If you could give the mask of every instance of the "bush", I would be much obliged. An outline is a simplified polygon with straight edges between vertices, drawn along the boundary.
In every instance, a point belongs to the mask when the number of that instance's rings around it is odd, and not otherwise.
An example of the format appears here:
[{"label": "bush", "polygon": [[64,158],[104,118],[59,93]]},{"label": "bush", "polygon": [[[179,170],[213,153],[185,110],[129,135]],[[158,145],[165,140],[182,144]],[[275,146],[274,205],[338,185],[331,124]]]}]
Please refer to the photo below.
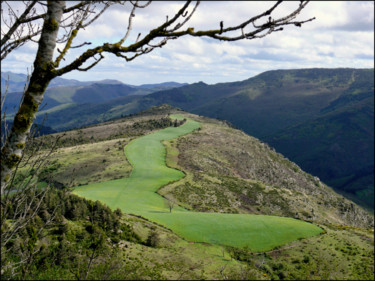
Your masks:
[{"label": "bush", "polygon": [[151,231],[148,236],[146,243],[147,246],[156,247],[157,247],[160,241],[160,238],[157,232],[155,231]]},{"label": "bush", "polygon": [[305,263],[309,263],[310,261],[310,257],[305,255],[303,259],[304,264]]}]

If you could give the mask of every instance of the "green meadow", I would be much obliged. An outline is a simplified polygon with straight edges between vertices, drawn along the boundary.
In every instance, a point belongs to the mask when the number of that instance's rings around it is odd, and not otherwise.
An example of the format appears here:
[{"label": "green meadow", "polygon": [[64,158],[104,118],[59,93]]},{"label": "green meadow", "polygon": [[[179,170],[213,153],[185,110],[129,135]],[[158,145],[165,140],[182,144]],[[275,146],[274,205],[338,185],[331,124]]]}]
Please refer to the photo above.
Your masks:
[{"label": "green meadow", "polygon": [[[125,148],[125,153],[133,168],[130,177],[76,187],[74,194],[93,200],[99,200],[113,209],[120,208],[123,212],[141,216],[169,228],[182,237],[190,241],[217,244],[238,247],[248,246],[252,251],[265,251],[300,238],[305,238],[321,233],[322,229],[310,223],[290,218],[260,215],[211,213],[195,212],[189,211],[179,206],[174,207],[171,213],[165,203],[165,199],[155,192],[160,188],[172,181],[176,181],[185,176],[183,172],[166,166],[166,150],[161,141],[174,139],[189,133],[200,127],[200,123],[189,118],[184,124],[178,127],[170,127],[148,135],[143,136],[132,141]],[[182,115],[172,115],[172,119],[184,119]]]}]

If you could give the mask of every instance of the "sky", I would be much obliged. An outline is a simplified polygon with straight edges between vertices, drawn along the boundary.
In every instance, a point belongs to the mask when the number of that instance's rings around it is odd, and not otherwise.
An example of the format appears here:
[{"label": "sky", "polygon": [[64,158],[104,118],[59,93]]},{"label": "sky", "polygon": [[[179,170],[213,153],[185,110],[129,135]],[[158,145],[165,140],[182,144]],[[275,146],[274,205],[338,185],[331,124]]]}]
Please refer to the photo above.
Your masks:
[{"label": "sky", "polygon": [[[127,84],[136,85],[173,81],[183,83],[193,83],[201,81],[211,84],[244,80],[266,71],[279,69],[322,68],[350,67],[355,68],[374,68],[374,1],[314,1],[309,3],[296,19],[305,20],[315,16],[315,21],[306,23],[302,27],[288,26],[283,31],[274,33],[259,39],[230,42],[217,41],[209,38],[185,36],[168,42],[163,48],[159,48],[130,62],[121,59],[111,54],[105,54],[105,59],[92,69],[87,72],[73,71],[63,76],[63,78],[85,81],[108,79],[115,79]],[[255,1],[202,1],[186,27],[193,27],[197,30],[217,29],[221,20],[224,22],[224,27],[238,24],[268,9],[275,2]],[[110,7],[99,19],[80,33],[74,43],[91,42],[90,47],[107,42],[117,42],[127,31],[130,3]],[[134,18],[132,32],[125,44],[130,44],[134,42],[138,33],[146,34],[149,30],[164,22],[167,15],[171,17],[185,3],[177,1],[152,2],[147,8],[137,10]],[[37,43],[29,43],[12,52],[1,64],[1,70],[25,74],[31,69],[37,49]],[[282,16],[293,10],[299,1],[283,3],[275,12],[275,16]],[[69,62],[83,52],[84,48],[70,50],[64,62]],[[63,48],[59,43],[57,47]]]}]

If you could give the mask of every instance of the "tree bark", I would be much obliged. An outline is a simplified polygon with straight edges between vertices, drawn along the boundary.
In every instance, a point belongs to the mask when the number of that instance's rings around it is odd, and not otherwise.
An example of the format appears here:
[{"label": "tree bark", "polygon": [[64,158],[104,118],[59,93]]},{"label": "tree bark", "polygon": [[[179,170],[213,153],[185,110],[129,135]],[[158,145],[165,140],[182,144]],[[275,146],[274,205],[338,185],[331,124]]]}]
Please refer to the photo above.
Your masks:
[{"label": "tree bark", "polygon": [[56,75],[53,63],[53,55],[56,44],[56,39],[58,34],[59,26],[65,5],[65,1],[48,1],[48,8],[45,20],[43,26],[41,36],[39,41],[37,54],[34,63],[34,69],[28,86],[24,94],[24,98],[14,119],[12,129],[1,151],[1,194],[4,194],[5,189],[8,184],[14,170],[21,158],[25,146],[26,140],[30,132],[31,126],[34,120],[39,107],[43,99],[45,91],[49,83]]}]

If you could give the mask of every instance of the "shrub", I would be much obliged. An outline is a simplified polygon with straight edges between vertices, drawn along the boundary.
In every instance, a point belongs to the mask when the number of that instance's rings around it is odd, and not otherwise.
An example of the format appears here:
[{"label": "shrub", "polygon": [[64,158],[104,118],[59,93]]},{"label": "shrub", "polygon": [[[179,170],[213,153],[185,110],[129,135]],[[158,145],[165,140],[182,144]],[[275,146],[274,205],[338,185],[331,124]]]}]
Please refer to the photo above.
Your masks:
[{"label": "shrub", "polygon": [[305,255],[303,259],[304,264],[305,263],[309,263],[310,261],[310,257],[306,255]]},{"label": "shrub", "polygon": [[151,231],[148,236],[146,243],[147,246],[156,247],[157,247],[160,242],[160,238],[157,232],[155,231]]}]

